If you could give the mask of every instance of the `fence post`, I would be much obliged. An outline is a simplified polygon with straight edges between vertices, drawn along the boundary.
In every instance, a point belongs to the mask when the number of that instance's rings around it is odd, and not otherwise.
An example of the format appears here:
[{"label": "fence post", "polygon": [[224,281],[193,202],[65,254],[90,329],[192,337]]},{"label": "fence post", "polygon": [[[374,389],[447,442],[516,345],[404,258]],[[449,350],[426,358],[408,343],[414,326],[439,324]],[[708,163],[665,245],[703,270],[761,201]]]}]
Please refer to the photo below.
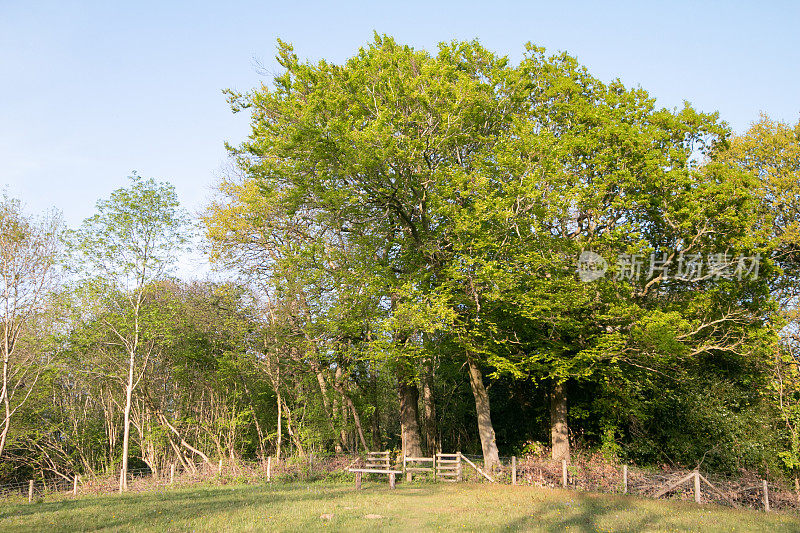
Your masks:
[{"label": "fence post", "polygon": [[516,456],[512,456],[512,485],[516,485],[517,483],[517,461]]},{"label": "fence post", "polygon": [[271,456],[268,456],[267,463],[267,481],[269,482],[271,479]]},{"label": "fence post", "polygon": [[797,496],[797,500],[799,504],[800,502],[800,481],[797,476],[794,479],[795,484],[795,488]]},{"label": "fence post", "polygon": [[457,467],[457,481],[460,482],[463,480],[462,475],[462,467],[461,456],[461,452],[458,452],[458,457],[457,455],[458,460]]},{"label": "fence post", "polygon": [[764,506],[765,512],[769,512],[770,510],[769,498],[768,489],[768,485],[767,480],[763,480],[763,486]]},{"label": "fence post", "polygon": [[701,502],[701,494],[700,477],[699,470],[694,471],[694,484],[695,502],[700,505]]},{"label": "fence post", "polygon": [[562,459],[562,485],[565,489],[567,486],[568,482],[567,463],[566,459]]},{"label": "fence post", "polygon": [[220,474],[222,473],[223,465],[223,459],[220,459],[219,462],[218,469],[218,473]]},{"label": "fence post", "polygon": [[170,484],[171,486],[174,482],[175,465],[173,462],[170,466]]},{"label": "fence post", "polygon": [[33,498],[34,486],[34,480],[29,480],[28,495],[28,503],[32,502]]},{"label": "fence post", "polygon": [[76,473],[74,476],[73,491],[73,496],[77,496],[78,486],[79,477]]},{"label": "fence post", "polygon": [[626,495],[628,492],[628,466],[624,464],[623,469],[623,491]]}]

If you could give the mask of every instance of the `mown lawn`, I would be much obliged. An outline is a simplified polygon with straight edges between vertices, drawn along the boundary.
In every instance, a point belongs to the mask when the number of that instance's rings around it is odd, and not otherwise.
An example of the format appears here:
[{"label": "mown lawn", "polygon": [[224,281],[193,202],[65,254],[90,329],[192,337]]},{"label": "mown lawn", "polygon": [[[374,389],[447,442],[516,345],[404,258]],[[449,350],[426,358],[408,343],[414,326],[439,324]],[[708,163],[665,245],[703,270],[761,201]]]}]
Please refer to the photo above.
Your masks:
[{"label": "mown lawn", "polygon": [[0,502],[0,531],[7,533],[21,531],[201,531],[302,531],[319,530],[342,531],[540,531],[551,532],[574,531],[743,531],[800,532],[800,519],[784,515],[732,510],[715,506],[697,506],[690,503],[655,501],[635,498],[543,489],[479,484],[398,484],[397,490],[389,491],[387,484],[368,483],[357,493],[350,484],[335,483],[205,486],[119,496],[113,495],[28,504]]}]

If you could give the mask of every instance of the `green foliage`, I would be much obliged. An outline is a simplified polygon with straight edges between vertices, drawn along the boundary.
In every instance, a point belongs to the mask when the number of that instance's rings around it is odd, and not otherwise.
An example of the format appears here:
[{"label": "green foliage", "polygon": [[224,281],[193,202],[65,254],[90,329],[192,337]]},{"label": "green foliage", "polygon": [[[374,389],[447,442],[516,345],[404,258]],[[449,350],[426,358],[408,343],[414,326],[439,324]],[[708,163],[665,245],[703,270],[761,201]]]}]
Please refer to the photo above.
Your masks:
[{"label": "green foliage", "polygon": [[136,289],[162,277],[180,252],[188,237],[185,228],[188,223],[187,215],[181,210],[173,186],[167,183],[158,183],[153,178],[145,179],[134,172],[129,178],[130,184],[128,188],[121,188],[112,192],[109,198],[97,202],[97,214],[85,220],[82,226],[74,235],[73,244],[78,260],[83,262],[88,271],[102,276],[108,283],[117,283],[121,289]]},{"label": "green foliage", "polygon": [[[743,468],[800,470],[800,397],[797,372],[797,128],[761,119],[746,136],[734,137],[720,117],[691,108],[659,109],[647,91],[597,79],[573,57],[528,45],[517,64],[486,49],[478,41],[441,43],[435,51],[418,50],[378,34],[345,63],[301,61],[290,44],[278,41],[280,72],[272,83],[243,94],[228,91],[232,108],[250,114],[252,135],[229,151],[237,169],[203,216],[214,260],[240,275],[240,283],[185,283],[168,279],[169,269],[187,241],[187,220],[171,185],[133,175],[72,236],[75,263],[83,277],[59,296],[70,324],[50,348],[60,356],[61,371],[45,375],[34,406],[21,412],[14,453],[31,469],[108,469],[120,460],[121,390],[132,390],[133,454],[155,469],[206,457],[296,455],[303,462],[312,453],[400,447],[398,389],[410,390],[410,403],[436,411],[431,437],[446,451],[478,452],[477,414],[464,363],[475,360],[485,377],[497,443],[504,452],[542,453],[549,434],[549,394],[556,384],[568,391],[571,440],[613,459],[730,471]],[[740,279],[709,275],[693,280],[648,274],[649,256],[670,260],[673,272],[683,254],[759,256],[759,275]],[[578,276],[575,263],[583,251],[596,253],[608,263],[607,275],[590,283]],[[644,277],[626,276],[619,255],[642,255]],[[24,228],[0,224],[12,241]],[[414,403],[416,390],[433,395]]]}]

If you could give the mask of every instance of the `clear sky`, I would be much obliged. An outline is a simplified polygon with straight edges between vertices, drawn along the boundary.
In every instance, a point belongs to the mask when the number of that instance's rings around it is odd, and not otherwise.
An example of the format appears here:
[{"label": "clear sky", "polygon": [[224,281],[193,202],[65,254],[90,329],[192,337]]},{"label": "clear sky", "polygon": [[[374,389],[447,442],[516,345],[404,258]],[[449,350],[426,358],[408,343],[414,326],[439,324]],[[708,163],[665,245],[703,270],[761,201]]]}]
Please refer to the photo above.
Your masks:
[{"label": "clear sky", "polygon": [[492,50],[519,60],[524,43],[530,41],[554,52],[565,50],[577,56],[594,75],[606,81],[619,77],[628,86],[640,85],[658,99],[658,104],[672,108],[687,100],[703,111],[717,111],[740,133],[763,111],[778,119],[795,123],[800,116],[800,2],[648,2],[518,2],[351,2],[344,0],[328,3],[274,2],[70,1],[0,0],[0,186],[24,201],[31,212],[56,206],[73,227],[92,214],[96,200],[125,184],[131,170],[174,183],[187,210],[200,211],[226,161],[223,142],[239,143],[248,133],[247,115],[232,115],[221,90],[228,87],[244,91],[268,80],[256,65],[273,69],[276,37],[292,42],[300,56],[343,61],[372,38],[373,29],[414,46],[433,49],[440,40],[477,38]]}]

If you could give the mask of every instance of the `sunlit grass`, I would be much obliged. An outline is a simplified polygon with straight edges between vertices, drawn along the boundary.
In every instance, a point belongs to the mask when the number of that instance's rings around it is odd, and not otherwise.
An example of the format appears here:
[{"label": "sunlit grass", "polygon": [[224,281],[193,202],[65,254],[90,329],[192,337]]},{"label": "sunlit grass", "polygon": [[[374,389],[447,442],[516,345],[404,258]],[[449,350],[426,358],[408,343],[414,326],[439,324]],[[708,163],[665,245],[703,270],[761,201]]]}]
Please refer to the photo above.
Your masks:
[{"label": "sunlit grass", "polygon": [[398,484],[397,490],[391,492],[386,483],[364,483],[364,490],[355,491],[350,484],[317,483],[307,484],[288,484],[191,487],[158,492],[90,497],[52,502],[2,504],[0,508],[0,531],[80,531],[85,530],[130,531],[295,531],[321,530],[342,531],[426,531],[449,530],[474,531],[772,531],[800,532],[800,519],[785,515],[733,510],[720,507],[546,489],[478,484]]}]

